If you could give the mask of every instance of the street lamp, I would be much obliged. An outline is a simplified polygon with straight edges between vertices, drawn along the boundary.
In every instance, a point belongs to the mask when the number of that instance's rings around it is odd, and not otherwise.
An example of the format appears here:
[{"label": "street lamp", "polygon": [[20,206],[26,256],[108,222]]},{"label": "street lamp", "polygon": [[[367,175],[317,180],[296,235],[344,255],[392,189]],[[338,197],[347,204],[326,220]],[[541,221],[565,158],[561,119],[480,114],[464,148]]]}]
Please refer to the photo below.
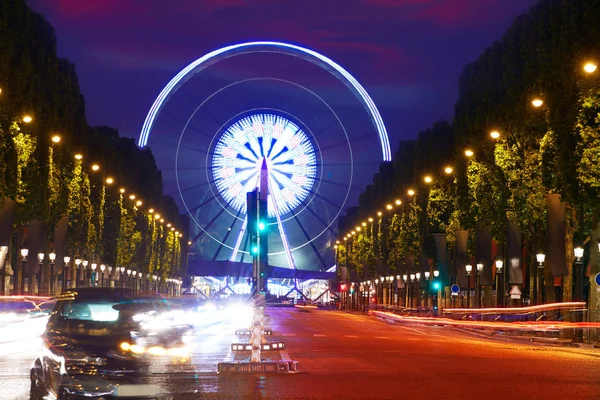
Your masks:
[{"label": "street lamp", "polygon": [[67,283],[68,269],[70,261],[70,257],[68,256],[64,256],[63,261],[64,261],[63,268],[62,288],[62,289],[64,292],[67,288]]},{"label": "street lamp", "polygon": [[537,108],[541,107],[543,105],[544,101],[538,98],[536,98],[531,101],[532,105]]},{"label": "street lamp", "polygon": [[2,280],[0,283],[0,295],[5,295],[5,276],[6,278],[5,271],[5,262],[6,256],[8,252],[8,246],[0,246],[0,266],[2,269]]},{"label": "street lamp", "polygon": [[[582,282],[583,274],[582,269],[583,263],[582,259],[584,254],[584,248],[578,247],[574,249],[575,260],[575,264],[573,273],[574,277],[574,302],[582,302]],[[580,327],[574,330],[573,343],[583,343],[583,331]],[[576,311],[574,314],[575,323],[579,323],[583,320],[581,311]]]},{"label": "street lamp", "polygon": [[585,72],[590,74],[595,72],[597,70],[597,66],[596,64],[592,62],[589,62],[585,64],[583,68]]},{"label": "street lamp", "polygon": [[52,252],[49,255],[50,266],[49,287],[49,295],[52,296],[52,294],[54,286],[54,268],[56,256],[56,253]]},{"label": "street lamp", "polygon": [[112,266],[109,265],[107,268],[108,272],[108,286],[111,287],[112,287],[112,283],[111,285],[112,279]]},{"label": "street lamp", "polygon": [[89,262],[87,261],[89,260],[83,260],[82,263],[81,270],[83,278],[84,283],[85,281],[84,286],[87,285],[89,288],[89,283],[87,267]]},{"label": "street lamp", "polygon": [[424,274],[426,283],[425,286],[425,307],[427,308],[429,305],[429,299],[430,295],[429,286],[429,279],[431,274],[430,271],[425,271]]},{"label": "street lamp", "polygon": [[96,271],[97,265],[96,263],[92,263],[91,266],[91,286],[97,286],[97,275]]},{"label": "street lamp", "polygon": [[[38,295],[42,295],[41,286],[41,281],[42,273],[43,261],[45,257],[45,254],[40,252],[37,256],[38,260],[38,264],[39,268],[36,279],[37,279],[37,291]],[[33,295],[35,289],[35,282],[32,282],[34,285],[29,285],[32,289],[32,293]]]},{"label": "street lamp", "polygon": [[500,133],[496,130],[490,132],[490,135],[492,139],[498,139],[500,137]]},{"label": "street lamp", "polygon": [[471,303],[470,298],[470,278],[473,266],[469,264],[465,266],[467,278],[467,308],[470,308]]},{"label": "street lamp", "polygon": [[[542,304],[544,303],[544,292],[545,294],[544,285],[545,287],[544,279],[544,275],[543,271],[545,259],[545,254],[541,253],[536,254],[536,259],[538,263],[538,267],[536,273],[536,279],[539,293],[542,295],[539,297]],[[538,296],[536,292],[536,305],[538,302]]]},{"label": "street lamp", "polygon": [[80,258],[76,258],[75,261],[76,266],[75,269],[75,273],[73,277],[72,278],[72,282],[71,286],[75,288],[79,286],[80,285],[81,277],[82,277],[80,264],[81,266],[82,261]]},{"label": "street lamp", "polygon": [[24,281],[25,275],[24,277],[26,265],[28,253],[29,250],[26,248],[22,248],[20,251],[22,259],[21,269],[18,274],[14,276],[14,285],[15,291],[20,294],[24,294]]},{"label": "street lamp", "polygon": [[496,288],[497,306],[501,308],[504,304],[504,296],[503,273],[503,260],[496,260],[495,264],[496,268],[496,276],[497,280],[496,282],[497,286]]},{"label": "street lamp", "polygon": [[103,287],[104,287],[104,272],[106,268],[105,264],[101,264],[100,266],[101,274],[101,282],[100,286]]},{"label": "street lamp", "polygon": [[476,278],[477,281],[475,286],[476,296],[477,296],[475,300],[475,306],[478,307],[482,306],[481,295],[481,282],[480,284],[481,279],[480,275],[483,270],[484,266],[482,263],[478,263],[476,266],[477,271]]},{"label": "street lamp", "polygon": [[416,302],[417,308],[420,308],[421,304],[421,296],[420,283],[421,273],[419,272],[415,273],[416,283],[415,285],[417,290],[416,293]]}]

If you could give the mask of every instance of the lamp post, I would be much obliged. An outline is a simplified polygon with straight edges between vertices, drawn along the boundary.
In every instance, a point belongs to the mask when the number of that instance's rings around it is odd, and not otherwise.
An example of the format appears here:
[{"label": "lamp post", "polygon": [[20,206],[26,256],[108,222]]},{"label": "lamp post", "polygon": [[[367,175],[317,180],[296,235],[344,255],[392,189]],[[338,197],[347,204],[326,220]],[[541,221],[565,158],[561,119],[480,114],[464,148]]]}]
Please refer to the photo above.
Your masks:
[{"label": "lamp post", "polygon": [[138,282],[139,280],[138,287],[138,293],[140,293],[142,292],[143,278],[143,274],[144,273],[140,272],[138,274]]},{"label": "lamp post", "polygon": [[470,284],[470,278],[472,270],[472,265],[469,264],[465,266],[467,278],[467,308],[470,308],[471,306],[471,302],[470,289],[471,291]]},{"label": "lamp post", "polygon": [[8,246],[0,246],[0,266],[2,269],[2,280],[0,283],[0,295],[5,295],[5,285],[6,277],[5,262],[6,256],[8,252]]},{"label": "lamp post", "polygon": [[89,287],[89,283],[88,272],[87,267],[89,262],[87,260],[83,260],[82,262],[81,271],[83,279],[82,279],[84,283],[83,284],[84,287]]},{"label": "lamp post", "polygon": [[74,288],[78,287],[80,285],[81,277],[81,269],[80,264],[81,266],[82,261],[80,258],[76,258],[75,261],[75,270],[72,279],[71,283],[71,287]]},{"label": "lamp post", "polygon": [[121,287],[125,287],[125,267],[120,267],[120,275]]},{"label": "lamp post", "polygon": [[[544,270],[545,254],[541,253],[536,254],[536,258],[538,265],[536,272],[536,276],[537,288],[535,299],[536,299],[536,304],[538,304],[538,299],[541,304],[545,303],[545,294],[544,285],[545,287],[544,278]],[[538,291],[540,296],[538,298]]]},{"label": "lamp post", "polygon": [[418,271],[415,275],[416,281],[416,285],[417,292],[416,299],[417,309],[421,307],[421,296],[420,283],[421,273],[419,272]]},{"label": "lamp post", "polygon": [[504,303],[504,296],[503,273],[503,260],[496,260],[495,264],[496,268],[496,293],[497,307],[503,307]]},{"label": "lamp post", "polygon": [[409,302],[410,308],[414,308],[414,288],[415,274],[413,273],[414,274],[410,274],[410,278],[411,282],[410,285]]},{"label": "lamp post", "polygon": [[112,270],[113,270],[112,266],[109,265],[107,268],[108,274],[108,287],[112,287]]},{"label": "lamp post", "polygon": [[433,272],[434,278],[434,293],[435,298],[433,304],[436,314],[437,315],[439,311],[439,300],[441,292],[442,285],[440,283],[437,279],[440,275],[440,271],[436,268]]},{"label": "lamp post", "polygon": [[96,274],[97,264],[95,263],[91,263],[91,280],[90,278],[91,285],[92,287],[97,286],[97,272]]},{"label": "lamp post", "polygon": [[429,306],[429,298],[430,294],[429,287],[430,283],[429,281],[430,275],[430,271],[425,271],[424,274],[426,283],[425,286],[425,308],[428,308]]},{"label": "lamp post", "polygon": [[68,256],[64,256],[63,261],[64,262],[63,266],[62,291],[66,291],[67,287],[67,282],[68,270],[70,261],[70,257]]},{"label": "lamp post", "polygon": [[53,252],[49,253],[50,268],[49,281],[49,285],[48,283],[49,291],[48,293],[51,297],[54,290],[54,268],[56,257],[56,253]]},{"label": "lamp post", "polygon": [[104,287],[104,272],[106,268],[106,266],[105,264],[101,264],[100,266],[101,274],[101,282],[100,286],[103,287]]},{"label": "lamp post", "polygon": [[409,291],[408,282],[408,276],[407,274],[403,274],[402,279],[403,277],[404,285],[404,307],[408,308]]},{"label": "lamp post", "polygon": [[158,286],[156,282],[158,277],[156,276],[158,275],[153,275],[152,277],[154,282],[155,288],[154,286],[155,293],[158,293]]},{"label": "lamp post", "polygon": [[24,294],[25,271],[28,253],[29,249],[25,248],[20,249],[22,261],[21,266],[20,272],[19,270],[18,273],[14,278],[14,287],[15,291],[19,294]]},{"label": "lamp post", "polygon": [[[582,302],[582,283],[583,273],[582,269],[584,249],[580,247],[574,248],[575,259],[575,263],[573,273],[574,277],[573,281],[574,287],[574,302]],[[583,343],[583,332],[582,328],[576,328],[574,331],[573,343]],[[583,322],[582,311],[575,311],[574,318],[575,322],[579,323]]]},{"label": "lamp post", "polygon": [[[41,295],[41,283],[42,273],[43,261],[45,257],[45,254],[40,252],[37,256],[38,258],[38,262],[39,270],[37,274],[37,291],[38,295]],[[34,294],[35,288],[35,279],[32,281],[33,285],[32,284],[28,285],[33,289],[31,290],[32,294]]]},{"label": "lamp post", "polygon": [[128,287],[128,289],[131,285],[131,279],[130,281],[131,273],[131,269],[127,269],[126,283],[126,287]]},{"label": "lamp post", "polygon": [[480,307],[482,306],[481,297],[481,279],[480,275],[483,270],[484,266],[482,263],[478,263],[476,266],[477,271],[476,276],[475,294],[477,296],[475,300],[475,307]]}]

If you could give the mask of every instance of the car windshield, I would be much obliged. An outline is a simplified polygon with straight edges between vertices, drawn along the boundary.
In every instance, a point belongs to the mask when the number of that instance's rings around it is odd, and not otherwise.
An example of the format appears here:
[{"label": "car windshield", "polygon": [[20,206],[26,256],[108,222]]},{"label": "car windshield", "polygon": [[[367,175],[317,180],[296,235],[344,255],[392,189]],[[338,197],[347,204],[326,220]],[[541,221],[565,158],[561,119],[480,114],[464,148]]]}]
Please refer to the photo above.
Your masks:
[{"label": "car windshield", "polygon": [[117,301],[95,300],[80,301],[74,300],[64,302],[57,312],[60,319],[100,322],[116,322],[119,316],[119,311],[112,307],[120,303]]}]

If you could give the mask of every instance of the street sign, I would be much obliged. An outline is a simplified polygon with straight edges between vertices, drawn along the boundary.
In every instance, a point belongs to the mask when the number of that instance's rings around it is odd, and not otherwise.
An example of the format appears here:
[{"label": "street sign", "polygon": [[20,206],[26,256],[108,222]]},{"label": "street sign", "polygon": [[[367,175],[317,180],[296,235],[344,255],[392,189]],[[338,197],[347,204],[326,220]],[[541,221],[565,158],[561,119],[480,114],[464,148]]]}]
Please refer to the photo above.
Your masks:
[{"label": "street sign", "polygon": [[520,299],[521,297],[521,292],[518,286],[517,285],[513,285],[511,290],[509,294],[511,295],[511,299]]},{"label": "street sign", "polygon": [[460,291],[460,286],[456,284],[453,284],[451,287],[451,295],[454,296],[458,296],[458,294]]},{"label": "street sign", "polygon": [[600,273],[596,274],[594,279],[597,286],[600,286]]}]

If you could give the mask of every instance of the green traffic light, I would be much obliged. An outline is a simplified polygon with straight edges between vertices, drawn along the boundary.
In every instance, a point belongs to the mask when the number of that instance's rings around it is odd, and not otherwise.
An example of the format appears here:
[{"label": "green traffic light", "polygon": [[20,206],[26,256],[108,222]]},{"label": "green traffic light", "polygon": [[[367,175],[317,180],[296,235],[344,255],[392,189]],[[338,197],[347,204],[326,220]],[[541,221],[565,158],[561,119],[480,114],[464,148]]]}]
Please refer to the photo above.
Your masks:
[{"label": "green traffic light", "polygon": [[433,284],[433,288],[437,290],[440,288],[440,283],[438,282],[434,282]]},{"label": "green traffic light", "polygon": [[254,254],[258,254],[258,248],[257,246],[253,246],[252,249],[252,253]]},{"label": "green traffic light", "polygon": [[265,223],[261,221],[258,224],[258,229],[261,231],[265,229],[266,227]]}]

